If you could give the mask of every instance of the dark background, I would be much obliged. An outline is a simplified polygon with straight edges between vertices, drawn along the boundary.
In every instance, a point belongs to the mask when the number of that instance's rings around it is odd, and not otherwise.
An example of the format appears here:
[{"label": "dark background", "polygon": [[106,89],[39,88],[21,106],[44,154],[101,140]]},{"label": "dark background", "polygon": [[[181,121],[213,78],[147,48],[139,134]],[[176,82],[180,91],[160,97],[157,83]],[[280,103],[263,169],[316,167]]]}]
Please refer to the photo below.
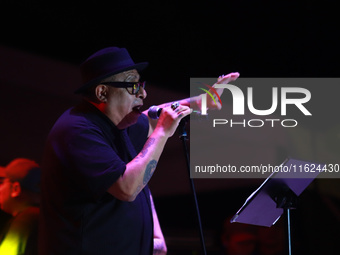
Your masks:
[{"label": "dark background", "polygon": [[[77,66],[91,54],[101,48],[109,46],[126,47],[135,61],[148,61],[150,66],[142,75],[142,79],[160,87],[181,95],[189,95],[189,77],[214,77],[231,72],[238,71],[242,77],[338,77],[339,59],[339,9],[335,2],[329,1],[252,1],[248,0],[232,1],[41,1],[30,1],[3,1],[0,5],[0,45],[11,49],[62,62],[66,65]],[[14,156],[19,155],[31,156],[37,160],[42,150],[42,142],[49,129],[59,114],[75,101],[55,96],[54,100],[62,100],[59,105],[54,105],[55,115],[49,119],[45,116],[50,109],[51,97],[43,97],[43,104],[38,104],[32,99],[44,96],[49,84],[44,84],[44,92],[31,91],[21,86],[11,86],[2,82],[1,87],[3,130],[1,164],[5,164]],[[319,187],[322,183],[316,182],[303,196],[301,207],[295,214],[299,249],[304,250],[299,254],[338,254],[339,198],[339,188],[331,196],[321,193]],[[150,183],[157,188],[185,185],[187,192],[165,195],[155,192],[155,200],[161,223],[169,248],[169,254],[193,254],[200,250],[196,218],[188,181],[178,177],[178,182],[169,182],[167,178],[156,173],[154,178],[161,183]],[[260,182],[247,184],[245,180],[227,182],[225,189],[214,189],[213,185],[198,194],[204,228],[206,232],[207,244],[211,253],[219,250],[218,235],[223,219],[234,213]],[[29,105],[36,111],[43,111],[38,125],[41,129],[34,127],[30,140],[23,131],[30,123],[30,119],[24,111],[16,115],[24,105]],[[166,154],[170,163],[172,158],[182,158],[182,151],[178,148],[181,144],[176,144],[175,155]],[[15,137],[29,145],[8,142]],[[329,95],[328,103],[337,100],[338,94]],[[16,96],[18,89],[27,96],[23,99]],[[15,68],[1,72],[16,72]],[[14,122],[15,126],[5,126],[9,122]],[[35,136],[40,138],[36,145],[31,146],[36,141]],[[57,81],[62,82],[65,77],[60,76]],[[15,145],[20,153],[15,154]],[[181,164],[174,168],[184,168]],[[45,111],[40,109],[46,107]]]},{"label": "dark background", "polygon": [[144,79],[160,82],[165,86],[183,91],[190,77],[215,77],[227,72],[238,71],[244,77],[324,77],[337,76],[339,51],[338,44],[338,9],[335,3],[328,1],[242,1],[197,1],[193,2],[155,1],[24,1],[3,1],[1,8],[1,44],[26,50],[38,54],[78,64],[98,49],[109,46],[127,47],[136,61],[150,61],[150,67],[145,74]]}]

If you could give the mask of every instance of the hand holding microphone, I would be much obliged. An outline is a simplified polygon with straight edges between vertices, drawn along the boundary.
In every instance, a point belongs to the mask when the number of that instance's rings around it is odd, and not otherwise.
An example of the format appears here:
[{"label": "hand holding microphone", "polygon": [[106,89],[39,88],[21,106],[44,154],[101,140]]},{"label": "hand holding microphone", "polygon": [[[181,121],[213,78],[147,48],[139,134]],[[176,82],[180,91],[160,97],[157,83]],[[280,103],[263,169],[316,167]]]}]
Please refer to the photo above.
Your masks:
[{"label": "hand holding microphone", "polygon": [[[163,109],[159,107],[154,105],[155,106],[151,106],[148,111],[148,116],[152,119],[158,119]],[[175,101],[177,102],[172,103],[170,107],[171,107],[171,109],[175,111],[179,106],[180,105],[179,102]]]},{"label": "hand holding microphone", "polygon": [[152,119],[158,119],[157,127],[155,128],[162,129],[168,136],[169,137],[173,135],[173,134],[176,130],[178,125],[181,120],[192,112],[192,108],[191,110],[188,106],[181,105],[177,102],[173,102],[170,106],[162,108],[155,106],[150,107],[148,111],[148,116]]},{"label": "hand holding microphone", "polygon": [[[158,119],[163,109],[159,107],[154,105],[155,106],[151,106],[148,111],[148,116],[152,119]],[[191,114],[184,117],[183,119],[189,120],[190,119],[199,120],[203,120],[208,118],[208,115],[202,115],[201,112],[193,110],[192,110]]]}]

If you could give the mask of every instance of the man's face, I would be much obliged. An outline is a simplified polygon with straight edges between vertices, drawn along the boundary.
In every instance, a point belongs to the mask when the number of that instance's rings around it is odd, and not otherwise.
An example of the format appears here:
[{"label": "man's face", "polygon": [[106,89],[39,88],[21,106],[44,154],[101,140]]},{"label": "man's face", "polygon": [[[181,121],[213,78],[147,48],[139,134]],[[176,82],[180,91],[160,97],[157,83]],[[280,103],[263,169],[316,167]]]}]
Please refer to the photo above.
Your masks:
[{"label": "man's face", "polygon": [[2,210],[6,212],[11,214],[10,207],[11,196],[12,186],[12,182],[8,179],[10,178],[1,178],[0,183],[0,205]]},{"label": "man's face", "polygon": [[[131,92],[131,88],[116,88],[108,85],[107,102],[107,107],[105,112],[118,128],[125,128],[137,122],[138,117],[142,114],[141,113],[140,109],[143,105],[143,101],[147,95],[145,90],[141,87],[136,95],[132,95],[128,92]],[[105,80],[106,81],[132,82],[138,82],[140,77],[136,69],[117,74]]]},{"label": "man's face", "polygon": [[232,235],[228,241],[227,250],[228,250],[228,254],[235,255],[251,255],[254,253],[256,246],[256,236],[252,234],[248,233],[240,233]]}]

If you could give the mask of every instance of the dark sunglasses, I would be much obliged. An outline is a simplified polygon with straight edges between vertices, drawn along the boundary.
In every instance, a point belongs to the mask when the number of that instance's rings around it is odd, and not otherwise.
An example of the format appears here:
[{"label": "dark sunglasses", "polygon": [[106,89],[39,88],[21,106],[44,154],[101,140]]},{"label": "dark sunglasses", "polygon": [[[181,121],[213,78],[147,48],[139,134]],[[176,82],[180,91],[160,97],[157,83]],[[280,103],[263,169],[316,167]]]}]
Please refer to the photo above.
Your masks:
[{"label": "dark sunglasses", "polygon": [[[145,81],[143,82],[102,82],[101,84],[107,85],[119,88],[126,88],[130,95],[136,95],[139,91],[141,86],[144,90],[145,88],[146,83]],[[127,89],[129,88],[133,89],[131,90]]]}]

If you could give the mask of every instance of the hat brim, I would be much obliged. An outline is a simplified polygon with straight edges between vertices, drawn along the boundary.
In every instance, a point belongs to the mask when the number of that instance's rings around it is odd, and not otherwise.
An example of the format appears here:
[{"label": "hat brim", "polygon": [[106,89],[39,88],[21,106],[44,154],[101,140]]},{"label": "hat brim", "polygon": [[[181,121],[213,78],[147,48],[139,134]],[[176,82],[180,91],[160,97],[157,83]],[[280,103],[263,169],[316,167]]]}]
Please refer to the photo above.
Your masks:
[{"label": "hat brim", "polygon": [[73,93],[78,94],[80,94],[85,91],[89,88],[95,85],[98,85],[104,79],[111,76],[128,70],[136,69],[137,71],[141,71],[145,69],[148,65],[150,63],[146,62],[141,62],[143,63],[137,63],[131,66],[126,67],[118,69],[115,70],[99,77],[88,82],[84,84]]}]

